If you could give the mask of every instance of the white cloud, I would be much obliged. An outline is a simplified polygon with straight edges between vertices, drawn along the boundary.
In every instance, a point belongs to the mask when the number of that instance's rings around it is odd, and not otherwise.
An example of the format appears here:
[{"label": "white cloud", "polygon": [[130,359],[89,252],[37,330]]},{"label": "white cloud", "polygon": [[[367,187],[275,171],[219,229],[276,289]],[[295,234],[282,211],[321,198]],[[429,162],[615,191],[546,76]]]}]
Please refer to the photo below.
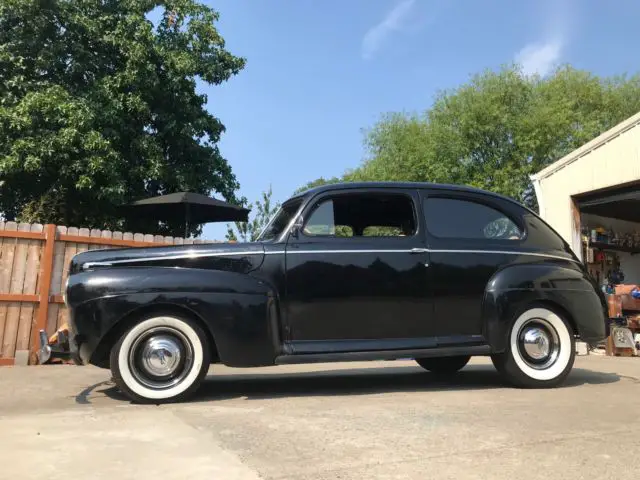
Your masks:
[{"label": "white cloud", "polygon": [[552,72],[555,66],[560,63],[580,21],[581,11],[581,4],[579,0],[552,0],[552,1],[541,4],[544,21],[540,28],[537,39],[524,46],[515,56],[515,61],[522,66],[523,73],[527,75],[538,74],[543,77]]},{"label": "white cloud", "polygon": [[362,42],[362,58],[367,59],[371,59],[385,41],[393,32],[400,31],[404,28],[403,24],[411,12],[416,0],[403,0],[387,13],[382,21],[369,29],[364,36]]},{"label": "white cloud", "polygon": [[528,44],[517,54],[515,59],[521,66],[525,75],[539,74],[541,76],[545,76],[550,73],[561,57],[564,45],[562,40],[558,39],[554,39],[548,41]]}]

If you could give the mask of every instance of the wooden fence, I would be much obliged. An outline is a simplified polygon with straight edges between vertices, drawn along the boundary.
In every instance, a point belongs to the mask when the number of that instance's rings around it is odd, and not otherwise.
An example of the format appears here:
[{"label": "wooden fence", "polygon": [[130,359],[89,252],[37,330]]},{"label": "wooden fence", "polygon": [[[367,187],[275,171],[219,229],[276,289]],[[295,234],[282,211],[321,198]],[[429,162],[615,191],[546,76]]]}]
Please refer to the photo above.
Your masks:
[{"label": "wooden fence", "polygon": [[14,365],[16,356],[29,359],[30,364],[36,363],[39,330],[45,329],[48,335],[53,335],[59,327],[67,321],[67,312],[61,294],[68,272],[70,261],[75,254],[88,250],[103,248],[130,247],[211,243],[211,241],[155,235],[60,226],[9,222],[0,222],[0,365]]}]

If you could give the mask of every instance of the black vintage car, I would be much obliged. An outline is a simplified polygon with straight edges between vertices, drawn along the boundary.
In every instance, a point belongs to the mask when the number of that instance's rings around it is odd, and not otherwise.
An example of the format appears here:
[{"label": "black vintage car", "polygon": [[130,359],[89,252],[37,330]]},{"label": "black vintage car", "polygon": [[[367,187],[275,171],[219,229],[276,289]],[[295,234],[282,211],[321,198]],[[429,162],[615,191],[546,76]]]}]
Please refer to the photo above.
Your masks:
[{"label": "black vintage car", "polygon": [[506,197],[466,187],[415,183],[352,183],[322,186],[287,199],[255,243],[212,244],[103,250],[80,253],[72,261],[65,299],[70,311],[70,348],[76,363],[110,368],[119,388],[135,401],[157,403],[184,399],[197,388],[212,362],[237,368],[300,363],[409,358],[436,375],[453,375],[475,355],[487,355],[510,382],[521,387],[551,387],[562,383],[574,364],[576,337],[590,344],[603,340],[609,332],[605,298],[565,241],[533,212]]}]

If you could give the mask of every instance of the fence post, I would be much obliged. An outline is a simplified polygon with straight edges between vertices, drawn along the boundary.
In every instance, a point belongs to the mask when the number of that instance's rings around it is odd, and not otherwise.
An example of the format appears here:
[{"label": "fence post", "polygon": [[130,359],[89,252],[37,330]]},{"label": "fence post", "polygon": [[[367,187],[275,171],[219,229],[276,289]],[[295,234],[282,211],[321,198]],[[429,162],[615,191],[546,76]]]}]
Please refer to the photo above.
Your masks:
[{"label": "fence post", "polygon": [[37,352],[39,344],[39,331],[46,328],[47,322],[52,271],[55,247],[56,233],[56,225],[52,224],[46,224],[44,228],[45,238],[45,242],[40,264],[40,283],[38,307],[38,311],[35,324],[32,329],[31,334],[31,364],[37,363]]}]

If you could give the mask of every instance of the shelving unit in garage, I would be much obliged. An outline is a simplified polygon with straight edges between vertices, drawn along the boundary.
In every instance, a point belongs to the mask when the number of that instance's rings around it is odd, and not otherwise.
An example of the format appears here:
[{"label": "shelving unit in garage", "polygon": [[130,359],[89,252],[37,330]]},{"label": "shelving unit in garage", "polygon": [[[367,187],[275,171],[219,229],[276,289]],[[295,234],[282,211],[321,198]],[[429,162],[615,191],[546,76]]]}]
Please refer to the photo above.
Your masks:
[{"label": "shelving unit in garage", "polygon": [[574,199],[580,218],[582,245],[582,257],[590,272],[607,295],[612,329],[606,345],[607,355],[640,356],[640,254],[640,195],[640,186],[634,184],[609,191],[592,193]]}]

